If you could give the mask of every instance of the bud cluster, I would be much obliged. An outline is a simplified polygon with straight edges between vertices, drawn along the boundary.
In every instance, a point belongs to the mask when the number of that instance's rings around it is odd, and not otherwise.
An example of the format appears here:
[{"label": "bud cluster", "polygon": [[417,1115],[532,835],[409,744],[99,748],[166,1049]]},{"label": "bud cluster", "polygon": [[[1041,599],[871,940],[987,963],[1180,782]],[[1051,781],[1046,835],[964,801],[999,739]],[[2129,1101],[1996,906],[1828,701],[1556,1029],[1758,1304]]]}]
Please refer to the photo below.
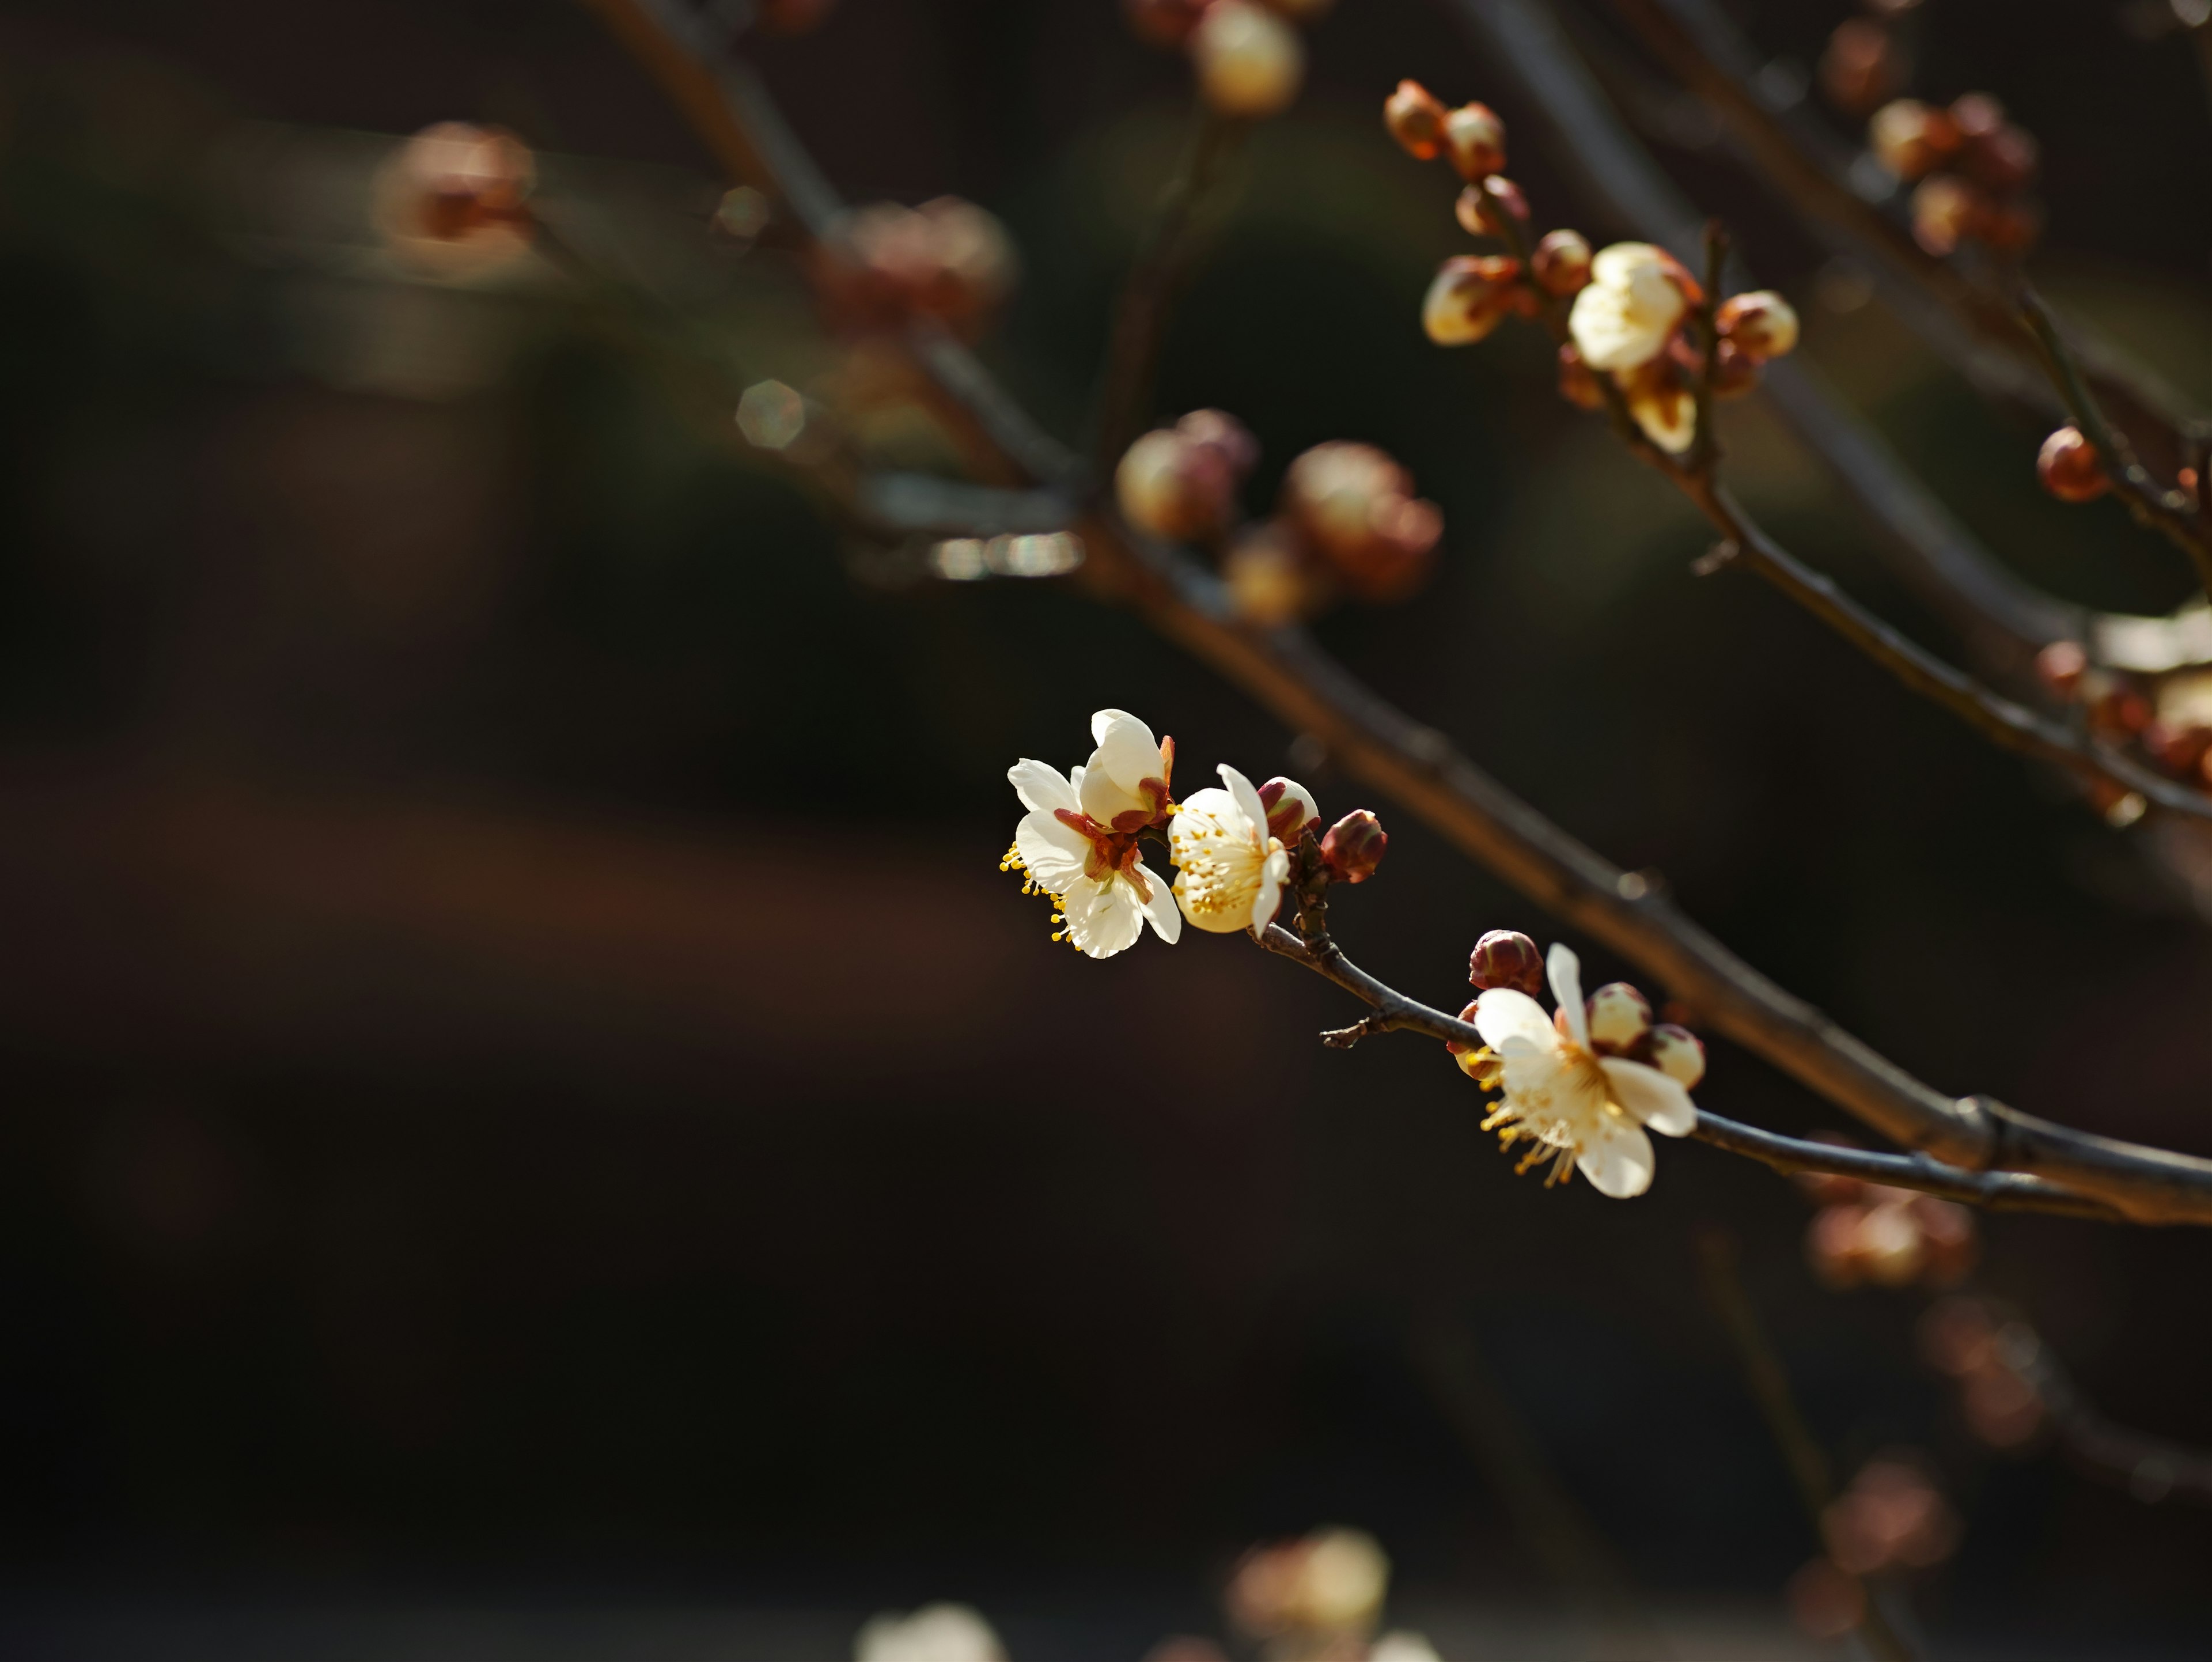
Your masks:
[{"label": "bud cluster", "polygon": [[1234,119],[1259,119],[1279,113],[1296,98],[1304,80],[1306,53],[1295,24],[1310,23],[1328,9],[1332,0],[1125,0],[1125,10],[1133,32],[1152,45],[1185,52],[1192,61],[1203,99],[1217,114]]},{"label": "bud cluster", "polygon": [[[2172,777],[2212,790],[2212,673],[2199,669],[2177,671],[2159,678],[2143,678],[2091,663],[2080,643],[2062,640],[2043,648],[2036,659],[2037,674],[2046,688],[2060,699],[2080,709],[2091,732],[2111,745],[2136,746],[2149,763]],[[2141,806],[2141,799],[2116,789],[2112,801],[2099,804],[2107,811],[2122,800]]]},{"label": "bud cluster", "polygon": [[1832,1562],[1850,1575],[1866,1576],[1887,1571],[1930,1568],[1948,1558],[1957,1548],[1960,1530],[1956,1514],[1932,1482],[1923,1461],[1916,1454],[1899,1452],[1880,1456],[1863,1467],[1844,1491],[1821,1511],[1821,1532]]},{"label": "bud cluster", "polygon": [[1972,1269],[1979,1251],[1972,1215],[1961,1206],[1920,1193],[1835,1174],[1808,1172],[1797,1179],[1818,1208],[1806,1236],[1806,1251],[1814,1274],[1826,1285],[1838,1291],[1869,1284],[1896,1288],[1917,1284],[1937,1289],[1955,1285]]},{"label": "bud cluster", "polygon": [[[1695,1087],[1704,1079],[1705,1062],[1703,1044],[1687,1029],[1672,1022],[1656,1022],[1650,1000],[1632,984],[1616,982],[1600,987],[1584,1001],[1591,1047],[1601,1055],[1620,1057],[1657,1068],[1688,1089]],[[1546,989],[1546,959],[1529,935],[1502,928],[1484,934],[1470,953],[1468,982],[1480,991],[1510,989],[1535,998]],[[1446,1048],[1461,1059],[1462,1067],[1481,1081],[1476,1068],[1490,1062],[1486,1052],[1474,1054],[1460,1042],[1448,1042]],[[1476,1006],[1469,1004],[1461,1019],[1473,1020]]]},{"label": "bud cluster", "polygon": [[456,276],[472,275],[505,265],[528,251],[532,222],[527,201],[536,180],[534,157],[526,145],[503,129],[446,121],[424,129],[398,148],[380,168],[373,189],[374,218],[392,252],[415,264]]},{"label": "bud cluster", "polygon": [[994,215],[963,199],[943,196],[913,208],[886,201],[858,209],[846,217],[837,234],[820,244],[815,270],[817,290],[831,318],[842,327],[863,330],[896,327],[916,317],[933,318],[965,337],[978,335],[1012,288],[1019,269],[1012,242]]},{"label": "bud cluster", "polygon": [[2021,1322],[2006,1318],[1980,1300],[1959,1295],[1936,1302],[1923,1317],[1919,1329],[1920,1348],[1928,1362],[1958,1383],[1964,1418],[1971,1432],[1983,1442],[1996,1448],[2015,1449],[2029,1442],[2042,1427],[2047,1410],[2033,1376],[2040,1344],[2033,1330]]},{"label": "bud cluster", "polygon": [[1916,186],[1910,204],[1915,238],[1929,253],[1945,257],[1969,240],[2008,255],[2023,253],[2041,229],[2040,210],[2028,193],[2039,164],[2039,149],[2033,135],[2008,119],[2001,102],[1986,94],[1969,93],[1942,107],[1902,97],[1875,109],[1868,125],[1868,146],[1879,161],[1901,181]]}]

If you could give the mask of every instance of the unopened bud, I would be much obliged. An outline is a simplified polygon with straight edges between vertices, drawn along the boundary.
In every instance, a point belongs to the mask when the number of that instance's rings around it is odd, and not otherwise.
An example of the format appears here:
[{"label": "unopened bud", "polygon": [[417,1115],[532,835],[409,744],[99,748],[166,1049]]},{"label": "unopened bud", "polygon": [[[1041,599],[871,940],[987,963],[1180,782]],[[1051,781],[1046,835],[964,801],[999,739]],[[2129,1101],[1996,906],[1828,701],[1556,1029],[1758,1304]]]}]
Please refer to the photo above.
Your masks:
[{"label": "unopened bud", "polygon": [[976,333],[1014,285],[1019,263],[1004,227],[986,210],[957,198],[945,197],[910,208],[897,203],[877,203],[854,210],[845,220],[837,236],[825,239],[817,251],[817,275],[824,303],[839,321],[859,328],[901,325],[917,314],[932,317],[963,333]]},{"label": "unopened bud", "polygon": [[1563,228],[1545,234],[1533,252],[1530,262],[1532,274],[1547,292],[1558,297],[1571,297],[1589,283],[1592,251],[1590,245],[1578,232]]},{"label": "unopened bud", "polygon": [[1173,429],[1157,429],[1139,438],[1125,454],[1115,473],[1116,497],[1125,519],[1140,530],[1175,541],[1200,540],[1220,534],[1234,518],[1236,488],[1256,456],[1256,443],[1240,423],[1219,411],[1203,411],[1188,416]]},{"label": "unopened bud", "polygon": [[1902,1287],[1917,1279],[1926,1260],[1926,1245],[1918,1220],[1907,1204],[1892,1202],[1870,1208],[1859,1221],[1856,1244],[1861,1269],[1868,1278],[1883,1286]]},{"label": "unopened bud", "polygon": [[[1446,1050],[1455,1056],[1462,1056],[1481,1048],[1479,1044],[1472,1044],[1456,1039],[1446,1039]],[[1459,1020],[1473,1024],[1479,1014],[1479,999],[1466,1005],[1459,1014]]]},{"label": "unopened bud", "polygon": [[2037,475],[2045,491],[2062,501],[2078,504],[2094,500],[2109,491],[2110,481],[2097,450],[2076,428],[2068,425],[2053,431],[2041,445],[2037,461]]},{"label": "unopened bud", "polygon": [[2036,671],[2045,685],[2061,697],[2072,697],[2080,688],[2089,663],[2085,649],[2076,642],[2061,640],[2047,645],[2036,654]]},{"label": "unopened bud", "polygon": [[1506,234],[1500,215],[1502,210],[1525,228],[1529,216],[1528,204],[1518,185],[1499,174],[1467,186],[1455,202],[1455,216],[1461,227],[1471,235],[1504,237]]},{"label": "unopened bud", "polygon": [[1869,143],[1875,155],[1889,171],[1907,183],[1918,180],[1944,164],[1959,149],[1963,137],[1950,113],[1915,100],[1902,98],[1877,109],[1869,125]]},{"label": "unopened bud", "polygon": [[1794,309],[1784,297],[1772,290],[1758,290],[1737,295],[1721,303],[1715,318],[1721,335],[1744,352],[1755,365],[1791,352],[1799,338],[1799,320]]},{"label": "unopened bud", "polygon": [[1723,399],[1741,397],[1756,389],[1759,378],[1759,367],[1751,356],[1733,342],[1724,338],[1717,344],[1712,370],[1714,396]]},{"label": "unopened bud", "polygon": [[1594,411],[1604,408],[1605,398],[1596,372],[1589,368],[1577,348],[1571,343],[1562,344],[1558,350],[1559,388],[1564,399],[1584,410]]},{"label": "unopened bud", "polygon": [[1267,832],[1288,846],[1295,845],[1304,830],[1319,828],[1320,814],[1311,793],[1294,781],[1278,776],[1260,787],[1257,793],[1267,814]]},{"label": "unopened bud", "polygon": [[1202,96],[1212,109],[1225,116],[1254,119],[1276,114],[1294,100],[1303,81],[1305,50],[1294,28],[1277,14],[1244,0],[1212,0],[1189,36],[1188,47],[1198,73]]},{"label": "unopened bud", "polygon": [[1960,164],[1964,170],[1985,186],[2003,195],[2023,189],[2033,178],[2039,162],[2039,147],[2031,133],[2007,121],[1990,131],[1969,136],[1961,149]]},{"label": "unopened bud", "polygon": [[1505,131],[1502,120],[1485,104],[1472,102],[1448,112],[1443,118],[1442,137],[1444,149],[1455,168],[1471,183],[1501,171],[1505,164]]},{"label": "unopened bud", "polygon": [[1820,86],[1830,102],[1850,115],[1862,115],[1891,94],[1904,81],[1905,60],[1887,28],[1869,20],[1852,19],[1837,27],[1821,57],[1817,70]]},{"label": "unopened bud", "polygon": [[1499,256],[1461,256],[1446,260],[1439,269],[1424,300],[1422,325],[1434,344],[1447,346],[1474,344],[1487,337],[1513,309],[1513,294],[1519,284],[1520,262]]},{"label": "unopened bud", "polygon": [[1376,816],[1366,810],[1357,810],[1340,819],[1324,835],[1320,847],[1323,861],[1334,880],[1357,885],[1374,874],[1386,852],[1388,838]]},{"label": "unopened bud", "polygon": [[1940,258],[1953,253],[1962,242],[1979,235],[1988,212],[1987,202],[1978,188],[1957,175],[1939,172],[1922,180],[1910,200],[1914,238],[1925,251]]},{"label": "unopened bud", "polygon": [[416,264],[458,276],[492,270],[528,253],[532,224],[527,199],[535,184],[535,161],[527,146],[503,130],[448,121],[427,128],[398,147],[379,169],[373,186],[375,219],[394,253]]},{"label": "unopened bud", "polygon": [[1650,1063],[1688,1089],[1696,1086],[1704,1078],[1705,1068],[1705,1050],[1701,1041],[1687,1029],[1674,1023],[1662,1023],[1652,1028],[1644,1048]]},{"label": "unopened bud", "polygon": [[1413,478],[1401,466],[1375,447],[1350,441],[1333,441],[1313,447],[1296,459],[1285,474],[1280,499],[1283,511],[1349,593],[1366,601],[1386,602],[1409,594],[1425,577],[1443,526],[1436,504],[1413,496]]},{"label": "unopened bud", "polygon": [[1500,929],[1484,934],[1471,953],[1468,980],[1472,985],[1486,990],[1501,989],[1516,990],[1534,997],[1547,983],[1544,958],[1531,938],[1521,933]]},{"label": "unopened bud", "polygon": [[1147,43],[1158,46],[1171,48],[1182,46],[1195,27],[1205,8],[1205,0],[1124,0],[1124,11],[1133,32]]},{"label": "unopened bud", "polygon": [[2005,125],[2006,114],[2002,103],[1994,96],[1984,93],[1967,93],[1954,100],[1949,107],[1948,113],[1963,140],[1970,142],[1991,136]]},{"label": "unopened bud", "polygon": [[1402,80],[1384,105],[1384,119],[1387,129],[1400,145],[1418,160],[1431,160],[1439,154],[1444,142],[1445,107],[1425,87],[1413,80]]},{"label": "unopened bud", "polygon": [[1601,986],[1585,1001],[1585,1013],[1593,1046],[1608,1054],[1622,1055],[1635,1048],[1652,1028],[1652,1010],[1648,1000],[1638,989],[1627,983],[1616,982]]}]

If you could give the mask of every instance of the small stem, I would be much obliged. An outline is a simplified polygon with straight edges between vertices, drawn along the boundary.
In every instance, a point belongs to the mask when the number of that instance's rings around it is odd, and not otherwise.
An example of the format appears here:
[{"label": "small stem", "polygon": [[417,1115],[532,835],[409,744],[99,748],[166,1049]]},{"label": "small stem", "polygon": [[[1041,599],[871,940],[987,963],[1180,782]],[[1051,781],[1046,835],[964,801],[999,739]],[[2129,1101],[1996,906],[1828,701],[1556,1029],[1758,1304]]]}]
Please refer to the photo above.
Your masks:
[{"label": "small stem", "polygon": [[1720,335],[1717,318],[1729,242],[1725,226],[1717,218],[1707,221],[1705,232],[1705,271],[1703,299],[1695,311],[1696,325],[1701,338],[1702,358],[1695,393],[1695,428],[1691,452],[1685,464],[1687,472],[1710,478],[1720,455],[1713,415]]}]

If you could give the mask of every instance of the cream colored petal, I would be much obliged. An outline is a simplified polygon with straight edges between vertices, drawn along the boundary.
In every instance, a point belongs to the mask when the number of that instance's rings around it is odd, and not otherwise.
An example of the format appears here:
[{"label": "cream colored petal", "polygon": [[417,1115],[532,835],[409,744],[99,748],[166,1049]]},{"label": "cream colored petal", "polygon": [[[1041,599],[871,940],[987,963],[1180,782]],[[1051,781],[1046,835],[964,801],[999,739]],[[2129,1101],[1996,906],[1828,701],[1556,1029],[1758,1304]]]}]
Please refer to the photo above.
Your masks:
[{"label": "cream colored petal", "polygon": [[1142,874],[1146,895],[1142,903],[1145,916],[1158,934],[1169,945],[1178,941],[1183,918],[1169,882],[1139,862],[1134,870]]},{"label": "cream colored petal", "polygon": [[1565,1013],[1572,1041],[1585,1050],[1590,1047],[1585,1003],[1581,988],[1578,958],[1565,943],[1553,943],[1547,956],[1547,972],[1551,988],[1559,1009]]},{"label": "cream colored petal", "polygon": [[1236,813],[1234,801],[1226,790],[1211,787],[1200,789],[1182,803],[1180,810],[1168,825],[1171,858],[1176,865],[1188,864],[1201,844],[1223,825],[1224,817]]},{"label": "cream colored petal", "polygon": [[1272,848],[1262,865],[1261,880],[1251,912],[1250,927],[1255,932],[1263,931],[1274,919],[1282,902],[1283,890],[1288,876],[1289,861],[1287,854],[1278,846]]},{"label": "cream colored petal", "polygon": [[1237,807],[1252,829],[1252,835],[1264,837],[1267,817],[1256,789],[1243,774],[1225,764],[1217,768]]},{"label": "cream colored petal", "polygon": [[1490,989],[1480,993],[1474,1022],[1486,1045],[1496,1050],[1515,1038],[1547,1051],[1553,1047],[1555,1037],[1551,1020],[1533,997],[1513,989]]},{"label": "cream colored petal", "polygon": [[1146,812],[1146,804],[1133,791],[1123,788],[1105,766],[1100,765],[1095,754],[1091,764],[1086,767],[1078,793],[1082,811],[1103,825],[1110,825],[1117,816],[1127,812]]},{"label": "cream colored petal", "polygon": [[1692,1134],[1697,1124],[1697,1110],[1686,1090],[1679,1082],[1652,1067],[1624,1059],[1607,1058],[1600,1062],[1617,1103],[1637,1120],[1660,1135],[1679,1137]]},{"label": "cream colored petal", "polygon": [[1075,810],[1079,803],[1076,789],[1068,779],[1042,762],[1024,758],[1009,770],[1008,776],[1024,807],[1033,813],[1050,813],[1058,809]]},{"label": "cream colored petal", "polygon": [[1585,1143],[1577,1154],[1577,1166],[1599,1192],[1613,1198],[1629,1198],[1645,1193],[1652,1182],[1656,1164],[1652,1147],[1641,1126],[1612,1120],[1609,1117],[1606,1131],[1598,1141]]},{"label": "cream colored petal", "polygon": [[1091,728],[1097,748],[1089,765],[1092,771],[1102,769],[1124,790],[1133,794],[1142,779],[1158,776],[1161,768],[1160,746],[1149,727],[1127,712],[1109,709],[1094,713]]},{"label": "cream colored petal", "polygon": [[1065,895],[1074,884],[1084,880],[1085,861],[1090,851],[1089,841],[1048,813],[1032,813],[1018,823],[1014,844],[1032,880],[1048,892]]},{"label": "cream colored petal", "polygon": [[1132,886],[1113,878],[1102,882],[1085,877],[1063,895],[1063,911],[1073,941],[1087,956],[1099,959],[1118,953],[1134,943],[1142,931],[1146,912]]}]

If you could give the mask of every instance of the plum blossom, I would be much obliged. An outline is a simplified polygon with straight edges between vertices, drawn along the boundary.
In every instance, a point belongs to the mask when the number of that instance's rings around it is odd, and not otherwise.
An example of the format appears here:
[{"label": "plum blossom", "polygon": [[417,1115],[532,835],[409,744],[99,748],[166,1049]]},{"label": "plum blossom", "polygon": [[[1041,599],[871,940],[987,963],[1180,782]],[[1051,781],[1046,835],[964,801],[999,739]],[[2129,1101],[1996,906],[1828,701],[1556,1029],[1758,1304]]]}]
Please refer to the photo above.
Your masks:
[{"label": "plum blossom", "polygon": [[1686,276],[1671,255],[1652,244],[1629,242],[1612,245],[1595,254],[1590,262],[1589,283],[1577,295],[1570,314],[1569,327],[1584,363],[1595,371],[1626,371],[1647,363],[1662,354],[1688,307],[1682,283]]},{"label": "plum blossom", "polygon": [[1520,1167],[1524,1172],[1552,1153],[1557,1154],[1546,1184],[1560,1180],[1577,1167],[1600,1192],[1619,1199],[1640,1195],[1650,1187],[1655,1167],[1648,1130],[1680,1137],[1695,1129],[1697,1111],[1684,1087],[1656,1068],[1597,1052],[1590,1038],[1577,956],[1564,945],[1553,945],[1547,958],[1548,981],[1558,1005],[1557,1019],[1547,1017],[1535,998],[1511,988],[1490,988],[1478,1000],[1474,1023],[1498,1063],[1504,1099],[1482,1129],[1500,1129],[1504,1146],[1525,1137],[1536,1144]]},{"label": "plum blossom", "polygon": [[1270,834],[1267,813],[1260,794],[1244,775],[1225,764],[1218,768],[1226,787],[1201,788],[1180,806],[1169,829],[1172,858],[1180,869],[1173,890],[1183,916],[1198,928],[1219,933],[1262,929],[1274,918],[1289,873],[1290,859],[1280,837]]},{"label": "plum blossom", "polygon": [[1170,944],[1179,939],[1182,921],[1166,882],[1139,859],[1140,834],[1165,825],[1174,810],[1169,794],[1174,740],[1156,741],[1148,726],[1127,712],[1106,709],[1091,718],[1095,748],[1089,760],[1065,776],[1046,764],[1024,758],[1007,775],[1026,810],[1000,869],[1024,871],[1025,892],[1045,892],[1055,904],[1054,922],[1066,924],[1054,938],[1069,940],[1085,955],[1103,959],[1134,945],[1146,922]]}]

